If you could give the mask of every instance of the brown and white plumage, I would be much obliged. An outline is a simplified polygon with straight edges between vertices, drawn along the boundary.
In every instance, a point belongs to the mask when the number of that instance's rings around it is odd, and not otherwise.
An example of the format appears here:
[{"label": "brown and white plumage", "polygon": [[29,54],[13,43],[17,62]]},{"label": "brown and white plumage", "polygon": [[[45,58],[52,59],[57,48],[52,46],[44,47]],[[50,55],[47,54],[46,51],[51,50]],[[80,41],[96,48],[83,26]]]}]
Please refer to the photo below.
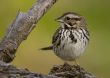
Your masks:
[{"label": "brown and white plumage", "polygon": [[41,49],[44,50],[50,50],[52,49],[56,55],[60,58],[65,61],[73,61],[83,54],[86,47],[87,47],[89,40],[89,33],[86,26],[87,26],[86,22],[84,17],[76,13],[70,12],[64,14],[56,20],[59,22],[60,22],[61,26],[58,28],[53,36],[52,42],[52,46],[44,48]]}]

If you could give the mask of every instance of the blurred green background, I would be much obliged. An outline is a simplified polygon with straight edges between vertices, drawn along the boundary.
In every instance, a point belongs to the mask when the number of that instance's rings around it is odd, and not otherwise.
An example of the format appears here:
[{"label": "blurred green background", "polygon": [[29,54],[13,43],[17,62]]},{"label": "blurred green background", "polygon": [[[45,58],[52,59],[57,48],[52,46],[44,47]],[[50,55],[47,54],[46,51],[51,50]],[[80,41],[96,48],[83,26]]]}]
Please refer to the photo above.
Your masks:
[{"label": "blurred green background", "polygon": [[[82,57],[80,57],[78,61],[80,65],[90,72],[91,72],[97,76],[103,78],[110,78],[110,34],[110,0],[58,0],[58,1],[38,23],[37,26],[28,37],[20,46],[16,55],[16,57],[12,63],[18,67],[21,68],[27,68],[30,70],[41,73],[47,74],[52,67],[53,65],[62,64],[63,64],[63,61],[56,57],[52,51],[43,52],[38,50],[39,48],[47,46],[51,44],[51,39],[53,34],[59,25],[58,23],[53,20],[58,17],[64,13],[70,11],[76,12],[84,16],[86,16],[85,17],[87,21],[91,36],[89,47],[87,49],[85,53]],[[0,40],[2,39],[6,32],[6,30],[12,21],[15,17],[19,9],[24,12],[26,12],[32,5],[36,0],[0,0]]]}]

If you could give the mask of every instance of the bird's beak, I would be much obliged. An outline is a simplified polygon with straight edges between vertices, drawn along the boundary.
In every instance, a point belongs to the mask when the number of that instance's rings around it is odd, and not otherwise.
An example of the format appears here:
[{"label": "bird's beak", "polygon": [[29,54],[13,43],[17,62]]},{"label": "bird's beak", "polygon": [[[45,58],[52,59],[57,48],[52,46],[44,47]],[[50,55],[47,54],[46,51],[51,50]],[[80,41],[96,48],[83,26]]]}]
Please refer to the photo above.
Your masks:
[{"label": "bird's beak", "polygon": [[64,23],[64,21],[60,19],[55,19],[55,21],[59,22]]}]

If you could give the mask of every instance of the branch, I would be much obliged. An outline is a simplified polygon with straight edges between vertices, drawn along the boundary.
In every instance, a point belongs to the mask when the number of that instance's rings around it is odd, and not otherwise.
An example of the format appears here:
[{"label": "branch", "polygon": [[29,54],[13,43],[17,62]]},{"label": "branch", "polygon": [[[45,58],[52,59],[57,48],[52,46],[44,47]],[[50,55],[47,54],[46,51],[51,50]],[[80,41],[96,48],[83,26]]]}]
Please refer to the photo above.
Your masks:
[{"label": "branch", "polygon": [[0,78],[95,78],[97,77],[89,73],[79,66],[64,64],[65,65],[60,65],[54,66],[51,70],[49,75],[45,75],[32,72],[31,72],[27,69],[19,69],[12,65],[4,63],[5,62],[0,61]]},{"label": "branch", "polygon": [[10,62],[14,59],[16,51],[19,46],[22,42],[22,41],[26,40],[26,39],[30,33],[36,26],[36,25],[40,19],[49,9],[49,8],[53,6],[53,4],[58,0],[38,0],[33,6],[27,13],[19,12],[18,13],[18,14],[13,22],[9,28],[7,33],[3,39],[0,44],[0,60],[8,63],[9,62]]},{"label": "branch", "polygon": [[0,78],[58,78],[58,77],[50,75],[48,75],[48,76],[36,73],[31,72],[27,69],[19,69],[12,65],[4,63],[5,62],[0,61]]},{"label": "branch", "polygon": [[59,65],[55,66],[51,69],[50,74],[51,75],[63,78],[96,78],[96,76],[88,72],[83,68],[78,65],[70,65],[66,63],[63,65]]}]

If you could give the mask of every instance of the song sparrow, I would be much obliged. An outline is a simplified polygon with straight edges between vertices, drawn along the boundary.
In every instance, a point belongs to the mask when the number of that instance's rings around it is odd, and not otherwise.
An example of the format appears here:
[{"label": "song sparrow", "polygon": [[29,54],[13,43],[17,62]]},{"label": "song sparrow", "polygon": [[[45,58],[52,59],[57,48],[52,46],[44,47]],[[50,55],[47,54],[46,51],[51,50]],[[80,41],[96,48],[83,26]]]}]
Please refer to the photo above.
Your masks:
[{"label": "song sparrow", "polygon": [[44,50],[53,50],[55,54],[63,60],[66,61],[75,61],[84,51],[89,41],[89,33],[86,26],[87,26],[86,22],[84,17],[76,13],[72,12],[69,12],[64,14],[56,20],[59,22],[60,22],[61,25],[57,30],[53,36],[52,42],[52,46],[46,47],[41,49]]}]

